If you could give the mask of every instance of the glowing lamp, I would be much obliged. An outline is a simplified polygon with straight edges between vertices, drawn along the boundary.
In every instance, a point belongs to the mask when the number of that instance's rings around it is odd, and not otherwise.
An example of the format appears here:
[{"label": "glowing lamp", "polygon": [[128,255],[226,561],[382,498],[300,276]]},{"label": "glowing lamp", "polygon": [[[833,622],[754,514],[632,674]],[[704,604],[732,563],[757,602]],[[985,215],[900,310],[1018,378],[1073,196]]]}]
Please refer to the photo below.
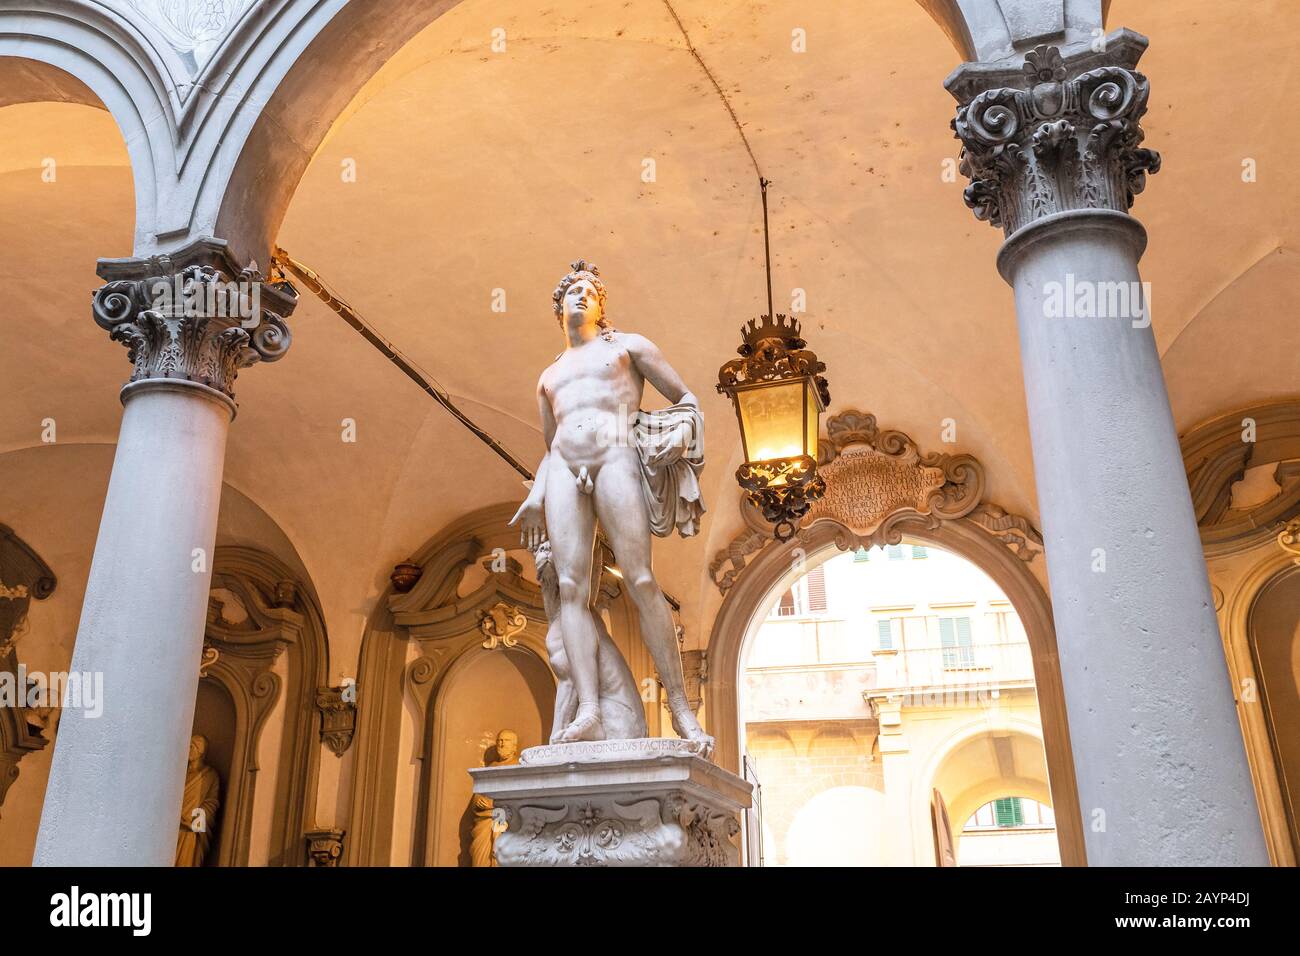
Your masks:
[{"label": "glowing lamp", "polygon": [[742,330],[743,342],[738,351],[741,358],[727,362],[719,371],[718,391],[730,397],[737,413],[745,458],[735,477],[753,504],[774,527],[775,537],[783,542],[793,536],[799,520],[825,491],[825,481],[817,475],[817,440],[820,416],[829,403],[829,386],[821,374],[826,368],[801,338],[800,322],[782,315],[766,315],[748,322]]}]

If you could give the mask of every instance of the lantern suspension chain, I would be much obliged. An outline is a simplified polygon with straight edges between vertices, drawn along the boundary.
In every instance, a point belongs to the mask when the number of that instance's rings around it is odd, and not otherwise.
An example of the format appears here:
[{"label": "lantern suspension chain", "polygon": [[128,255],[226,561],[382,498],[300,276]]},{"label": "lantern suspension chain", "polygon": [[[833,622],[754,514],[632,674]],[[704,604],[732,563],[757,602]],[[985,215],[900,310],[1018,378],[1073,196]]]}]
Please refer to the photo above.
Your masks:
[{"label": "lantern suspension chain", "polygon": [[770,254],[770,241],[767,192],[770,181],[760,175],[759,180],[762,200],[764,241],[768,308],[768,315],[774,317],[771,255]]}]

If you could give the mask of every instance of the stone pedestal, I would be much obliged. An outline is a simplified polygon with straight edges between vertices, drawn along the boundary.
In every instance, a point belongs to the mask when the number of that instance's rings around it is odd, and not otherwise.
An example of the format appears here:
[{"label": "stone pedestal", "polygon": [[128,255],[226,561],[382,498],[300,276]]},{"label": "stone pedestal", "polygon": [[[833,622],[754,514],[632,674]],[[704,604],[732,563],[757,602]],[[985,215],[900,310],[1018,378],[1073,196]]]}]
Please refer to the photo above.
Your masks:
[{"label": "stone pedestal", "polygon": [[508,825],[497,837],[495,851],[500,866],[739,866],[739,813],[751,806],[752,784],[698,756],[692,743],[676,739],[652,738],[550,745],[524,749],[518,765],[470,769],[476,793],[493,798],[496,816]]}]

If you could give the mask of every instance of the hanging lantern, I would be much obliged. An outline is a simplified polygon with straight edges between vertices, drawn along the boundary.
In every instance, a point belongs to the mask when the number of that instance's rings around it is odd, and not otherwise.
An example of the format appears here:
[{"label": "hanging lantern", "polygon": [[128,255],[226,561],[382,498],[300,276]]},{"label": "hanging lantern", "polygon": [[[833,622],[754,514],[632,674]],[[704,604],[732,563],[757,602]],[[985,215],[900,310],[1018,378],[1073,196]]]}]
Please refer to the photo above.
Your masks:
[{"label": "hanging lantern", "polygon": [[827,367],[806,346],[798,320],[781,315],[766,315],[748,322],[742,330],[744,341],[738,350],[741,358],[727,362],[719,371],[718,391],[731,397],[738,417],[745,459],[735,476],[751,502],[773,526],[776,540],[787,541],[795,532],[799,520],[825,491],[825,481],[817,473],[817,444],[820,416],[829,403],[829,387],[820,373]]}]

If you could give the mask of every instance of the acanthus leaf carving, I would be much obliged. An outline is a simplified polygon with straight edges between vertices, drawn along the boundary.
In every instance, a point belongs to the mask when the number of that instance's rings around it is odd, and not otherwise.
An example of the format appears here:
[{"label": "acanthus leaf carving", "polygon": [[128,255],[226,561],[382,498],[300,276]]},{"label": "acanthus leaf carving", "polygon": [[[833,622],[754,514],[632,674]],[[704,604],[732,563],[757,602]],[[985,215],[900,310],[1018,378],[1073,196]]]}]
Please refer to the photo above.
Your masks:
[{"label": "acanthus leaf carving", "polygon": [[[1144,135],[1139,123],[1147,108],[1150,88],[1146,78],[1128,65],[1098,64],[1106,58],[1095,53],[1074,54],[1066,61],[1057,47],[1042,45],[1027,53],[1022,71],[961,70],[949,85],[960,104],[951,126],[963,146],[959,170],[972,180],[963,197],[978,219],[1003,228],[1008,237],[1029,223],[1058,212],[1079,209],[1107,209],[1126,213],[1145,186],[1146,175],[1160,171],[1159,154],[1141,147]],[[1134,65],[1146,42],[1128,33],[1114,57],[1117,62]]]},{"label": "acanthus leaf carving", "polygon": [[273,362],[285,355],[292,338],[285,320],[296,304],[296,293],[288,282],[265,280],[254,264],[236,266],[223,241],[202,238],[175,253],[140,259],[101,260],[100,273],[109,281],[92,295],[92,314],[97,324],[127,348],[132,368],[130,381],[163,380],[195,382],[234,399],[233,385],[239,370],[260,362]]}]

